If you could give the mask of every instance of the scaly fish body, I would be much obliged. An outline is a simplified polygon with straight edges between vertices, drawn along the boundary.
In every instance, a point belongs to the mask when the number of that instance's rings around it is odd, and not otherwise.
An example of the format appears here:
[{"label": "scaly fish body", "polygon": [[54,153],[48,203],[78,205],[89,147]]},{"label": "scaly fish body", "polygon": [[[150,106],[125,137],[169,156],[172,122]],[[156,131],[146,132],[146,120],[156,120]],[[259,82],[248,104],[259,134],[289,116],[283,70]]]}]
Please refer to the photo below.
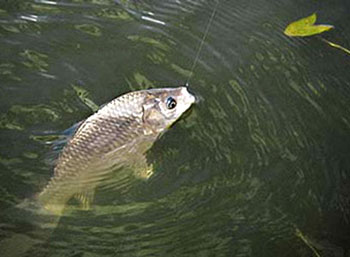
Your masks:
[{"label": "scaly fish body", "polygon": [[74,196],[81,200],[83,207],[88,208],[89,204],[93,199],[95,187],[99,185],[111,171],[121,167],[128,166],[134,167],[136,175],[145,177],[149,168],[146,163],[145,153],[162,133],[184,113],[195,101],[194,96],[188,92],[186,86],[176,88],[152,89],[127,93],[113,100],[83,122],[77,130],[75,134],[67,144],[58,159],[53,178],[39,195],[38,200],[46,209],[55,214],[61,214],[66,203]]},{"label": "scaly fish body", "polygon": [[67,202],[73,197],[77,197],[82,203],[84,208],[89,208],[89,203],[93,200],[95,188],[107,179],[112,171],[120,172],[124,166],[129,166],[136,176],[148,178],[151,173],[146,172],[151,168],[146,163],[145,153],[162,133],[184,113],[195,101],[194,96],[188,92],[186,86],[176,88],[169,88],[144,90],[128,93],[113,100],[83,122],[61,152],[54,171],[54,175],[48,184],[36,199],[27,199],[8,212],[8,219],[18,218],[22,222],[31,224],[33,230],[29,237],[25,234],[11,232],[11,236],[0,241],[0,248],[1,256],[7,257],[22,256],[36,244],[38,243],[37,238],[32,238],[32,232],[43,241],[47,239],[52,231],[56,226]]}]

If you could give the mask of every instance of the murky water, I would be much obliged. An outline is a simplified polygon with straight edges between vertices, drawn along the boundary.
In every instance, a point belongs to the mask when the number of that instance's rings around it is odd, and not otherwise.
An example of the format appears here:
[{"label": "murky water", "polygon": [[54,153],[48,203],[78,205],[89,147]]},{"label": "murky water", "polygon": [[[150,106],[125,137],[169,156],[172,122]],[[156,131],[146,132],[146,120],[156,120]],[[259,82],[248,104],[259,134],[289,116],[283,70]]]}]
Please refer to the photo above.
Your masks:
[{"label": "murky water", "polygon": [[[193,91],[202,99],[185,118],[180,121],[157,142],[148,154],[148,160],[154,164],[155,174],[149,181],[137,181],[125,190],[118,187],[99,188],[92,209],[88,211],[68,209],[55,228],[36,234],[32,224],[22,225],[19,214],[13,219],[6,214],[16,205],[40,192],[52,175],[54,161],[71,126],[89,116],[96,107],[127,91],[151,87],[178,86],[186,81],[208,21],[216,2],[204,0],[128,1],[97,0],[77,1],[0,1],[0,180],[0,241],[17,234],[35,240],[37,244],[21,256],[143,256],[349,256],[350,252],[350,56],[326,44],[320,37],[350,48],[349,1],[261,1],[221,0],[190,83]],[[285,37],[282,32],[287,24],[317,11],[320,23],[334,24],[335,29],[320,36],[299,39]]]}]

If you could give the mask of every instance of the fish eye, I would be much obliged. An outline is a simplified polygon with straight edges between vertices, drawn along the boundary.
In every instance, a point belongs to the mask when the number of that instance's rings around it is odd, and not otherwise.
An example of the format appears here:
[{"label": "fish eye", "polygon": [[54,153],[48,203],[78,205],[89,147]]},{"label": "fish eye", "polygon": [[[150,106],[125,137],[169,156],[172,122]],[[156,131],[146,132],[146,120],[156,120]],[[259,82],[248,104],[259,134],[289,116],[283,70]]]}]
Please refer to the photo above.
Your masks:
[{"label": "fish eye", "polygon": [[166,101],[166,105],[168,109],[171,109],[175,108],[177,104],[175,99],[171,97],[168,97]]}]

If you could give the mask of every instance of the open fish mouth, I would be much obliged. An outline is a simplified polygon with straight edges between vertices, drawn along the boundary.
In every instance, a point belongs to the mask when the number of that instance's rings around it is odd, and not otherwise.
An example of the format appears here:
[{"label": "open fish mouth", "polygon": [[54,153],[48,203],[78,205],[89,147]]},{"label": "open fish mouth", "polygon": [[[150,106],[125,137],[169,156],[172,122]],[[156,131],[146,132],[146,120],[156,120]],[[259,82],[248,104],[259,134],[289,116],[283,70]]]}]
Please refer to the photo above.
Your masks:
[{"label": "open fish mouth", "polygon": [[[193,105],[185,111],[181,116],[180,122],[181,121],[186,121],[186,119],[190,116],[193,111],[194,107],[193,109]],[[195,102],[193,103],[197,103],[197,101],[199,101],[196,96],[194,96],[195,100],[194,100]]]},{"label": "open fish mouth", "polygon": [[181,120],[185,120],[189,115],[190,117],[190,115],[192,112],[193,108],[192,107],[190,108],[185,112],[183,114],[181,118]]},{"label": "open fish mouth", "polygon": [[196,95],[190,87],[189,83],[186,83],[182,86],[186,88],[188,93],[193,97],[193,103],[199,103],[201,99],[201,98]]},{"label": "open fish mouth", "polygon": [[201,98],[197,97],[197,96],[189,86],[189,82],[182,86],[185,87],[187,91],[186,93],[187,93],[189,100],[188,100],[191,104],[191,105],[181,116],[181,120],[185,120],[192,112],[193,107],[192,104],[196,104],[200,102]]}]

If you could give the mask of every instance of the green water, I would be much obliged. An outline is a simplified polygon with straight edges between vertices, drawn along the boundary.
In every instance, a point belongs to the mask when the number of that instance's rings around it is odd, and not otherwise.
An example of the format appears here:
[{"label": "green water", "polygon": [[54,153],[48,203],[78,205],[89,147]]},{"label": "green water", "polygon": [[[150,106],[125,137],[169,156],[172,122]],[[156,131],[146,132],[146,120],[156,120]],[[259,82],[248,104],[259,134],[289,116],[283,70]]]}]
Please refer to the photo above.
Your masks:
[{"label": "green water", "polygon": [[[147,155],[155,170],[154,176],[147,182],[138,181],[122,192],[116,188],[99,188],[91,211],[68,210],[56,227],[45,236],[34,234],[31,226],[22,226],[18,219],[1,218],[16,205],[40,192],[52,176],[54,161],[64,142],[63,131],[92,114],[93,110],[124,92],[143,88],[177,86],[186,81],[208,21],[216,1],[167,0],[131,1],[94,0],[78,1],[12,1],[0,0],[0,241],[17,234],[37,239],[37,244],[23,256],[350,256],[350,56],[340,50],[327,45],[321,37],[350,49],[349,2],[345,0],[301,1],[221,0],[190,82],[192,90],[202,100],[157,142]],[[282,31],[291,22],[316,11],[320,23],[333,24],[335,29],[322,35],[306,38],[287,38]]]}]

